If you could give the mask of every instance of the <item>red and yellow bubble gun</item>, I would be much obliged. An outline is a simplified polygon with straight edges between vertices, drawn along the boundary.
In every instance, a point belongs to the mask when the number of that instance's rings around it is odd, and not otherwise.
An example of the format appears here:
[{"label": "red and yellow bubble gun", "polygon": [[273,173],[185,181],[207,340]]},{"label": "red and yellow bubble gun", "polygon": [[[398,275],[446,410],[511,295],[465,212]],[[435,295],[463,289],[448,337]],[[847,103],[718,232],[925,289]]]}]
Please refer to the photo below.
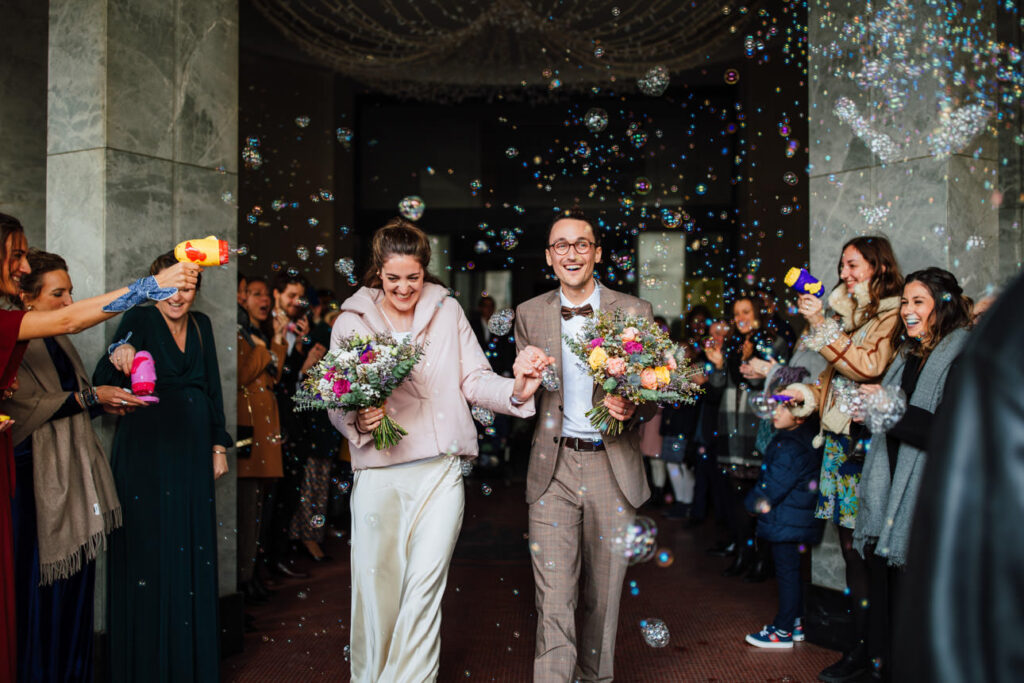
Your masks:
[{"label": "red and yellow bubble gun", "polygon": [[189,240],[179,243],[174,250],[174,256],[179,261],[187,261],[203,266],[220,266],[228,263],[230,251],[227,241],[219,239],[212,235],[205,238]]}]

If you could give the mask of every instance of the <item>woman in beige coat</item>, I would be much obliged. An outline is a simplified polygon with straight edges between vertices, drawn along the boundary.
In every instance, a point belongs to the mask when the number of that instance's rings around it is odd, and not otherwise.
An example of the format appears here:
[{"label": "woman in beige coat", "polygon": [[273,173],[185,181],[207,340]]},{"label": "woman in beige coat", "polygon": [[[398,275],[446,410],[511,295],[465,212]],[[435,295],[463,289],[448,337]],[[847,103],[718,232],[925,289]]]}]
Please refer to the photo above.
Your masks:
[{"label": "woman in beige coat", "polygon": [[515,380],[494,374],[459,304],[428,271],[431,250],[426,235],[412,223],[395,218],[373,235],[372,262],[361,289],[346,301],[332,331],[332,349],[347,335],[386,333],[424,345],[425,353],[408,379],[393,392],[386,405],[387,413],[409,432],[397,446],[377,452],[370,432],[379,424],[384,412],[376,407],[349,414],[331,410],[331,420],[350,442],[353,469],[351,570],[352,574],[351,673],[354,682],[400,681],[410,683],[435,680],[438,673],[440,610],[450,560],[462,522],[464,504],[461,459],[477,456],[477,436],[470,413],[470,404],[506,414],[527,417],[534,413],[533,398],[544,356],[538,349],[526,348],[515,361]]},{"label": "woman in beige coat", "polygon": [[266,596],[265,589],[257,580],[254,573],[265,500],[274,481],[283,477],[280,421],[273,386],[280,378],[287,349],[283,335],[284,326],[270,330],[267,323],[272,302],[266,281],[260,278],[248,279],[243,306],[246,315],[239,321],[237,353],[238,373],[238,394],[237,398],[239,435],[237,468],[238,476],[238,527],[239,587],[250,602]]}]

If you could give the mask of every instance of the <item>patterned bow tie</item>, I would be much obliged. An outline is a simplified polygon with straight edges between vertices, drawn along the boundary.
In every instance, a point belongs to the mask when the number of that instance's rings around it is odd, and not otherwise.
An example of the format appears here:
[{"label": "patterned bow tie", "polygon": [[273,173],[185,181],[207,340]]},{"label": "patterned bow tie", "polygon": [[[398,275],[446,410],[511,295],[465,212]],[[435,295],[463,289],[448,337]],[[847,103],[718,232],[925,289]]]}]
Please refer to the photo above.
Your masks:
[{"label": "patterned bow tie", "polygon": [[590,304],[586,304],[580,307],[576,308],[561,306],[561,315],[564,320],[569,320],[576,316],[590,317],[593,313],[593,309]]}]

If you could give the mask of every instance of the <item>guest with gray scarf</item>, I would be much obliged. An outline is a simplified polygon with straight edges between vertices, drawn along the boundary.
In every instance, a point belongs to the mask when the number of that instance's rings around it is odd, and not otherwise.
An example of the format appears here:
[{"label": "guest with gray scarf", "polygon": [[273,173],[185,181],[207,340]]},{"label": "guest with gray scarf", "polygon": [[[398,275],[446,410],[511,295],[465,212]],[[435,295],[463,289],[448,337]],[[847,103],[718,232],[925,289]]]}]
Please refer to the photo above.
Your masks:
[{"label": "guest with gray scarf", "polygon": [[967,339],[971,320],[971,306],[952,273],[936,268],[930,268],[907,275],[901,300],[900,315],[907,336],[880,385],[862,385],[866,408],[860,419],[882,424],[878,417],[898,389],[907,396],[906,410],[902,417],[884,431],[876,428],[871,437],[861,477],[859,506],[853,538],[853,546],[868,562],[870,611],[869,652],[878,665],[871,674],[882,680],[889,680],[891,656],[892,609],[898,602],[914,513],[926,462],[926,453],[936,411],[942,399],[947,377]]}]

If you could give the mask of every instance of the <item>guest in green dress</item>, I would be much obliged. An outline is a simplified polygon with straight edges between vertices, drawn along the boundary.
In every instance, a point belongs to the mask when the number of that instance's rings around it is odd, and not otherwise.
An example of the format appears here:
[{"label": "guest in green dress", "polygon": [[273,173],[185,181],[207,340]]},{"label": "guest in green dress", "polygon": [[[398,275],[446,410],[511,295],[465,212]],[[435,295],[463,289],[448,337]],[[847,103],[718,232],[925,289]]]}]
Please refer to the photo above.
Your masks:
[{"label": "guest in green dress", "polygon": [[[226,448],[231,441],[225,427],[220,377],[210,319],[205,314],[189,312],[201,283],[154,306],[134,309],[123,317],[114,339],[123,341],[131,332],[130,343],[122,343],[96,365],[94,384],[127,386],[136,350],[151,352],[156,366],[158,403],[120,418],[114,440],[111,465],[123,510],[124,526],[111,535],[108,567],[108,620],[111,681],[215,681],[219,679],[218,591],[214,480],[227,471]],[[172,253],[159,257],[150,268],[154,274],[175,265]]]}]

